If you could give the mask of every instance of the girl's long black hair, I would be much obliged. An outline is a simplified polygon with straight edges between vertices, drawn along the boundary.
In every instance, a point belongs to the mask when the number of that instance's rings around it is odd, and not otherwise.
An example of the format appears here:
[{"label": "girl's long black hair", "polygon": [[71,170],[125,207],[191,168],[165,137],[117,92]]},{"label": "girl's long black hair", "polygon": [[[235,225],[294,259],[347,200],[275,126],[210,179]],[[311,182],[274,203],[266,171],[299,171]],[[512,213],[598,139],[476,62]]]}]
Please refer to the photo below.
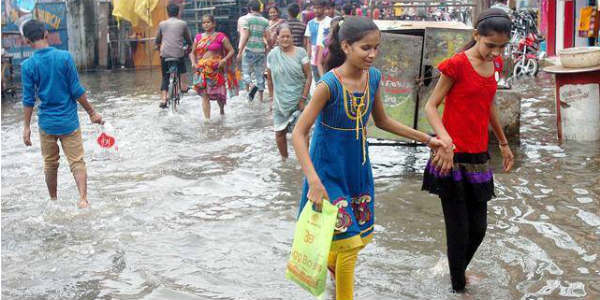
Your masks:
[{"label": "girl's long black hair", "polygon": [[[341,46],[341,42],[345,41],[350,45],[362,39],[369,33],[373,31],[379,31],[379,30],[375,23],[370,18],[362,17],[336,17],[332,22],[333,26],[330,33],[330,38],[328,48],[329,48],[329,52],[325,62],[325,66],[327,71],[340,66],[345,62],[346,56]],[[334,22],[337,18],[338,22]]]},{"label": "girl's long black hair", "polygon": [[[512,22],[509,16],[504,10],[496,8],[489,8],[491,9],[484,10],[479,16],[475,24],[475,28],[479,35],[485,36],[489,36],[493,33],[505,34],[510,38],[512,26]],[[472,38],[460,51],[465,51],[473,47],[477,42]]]}]

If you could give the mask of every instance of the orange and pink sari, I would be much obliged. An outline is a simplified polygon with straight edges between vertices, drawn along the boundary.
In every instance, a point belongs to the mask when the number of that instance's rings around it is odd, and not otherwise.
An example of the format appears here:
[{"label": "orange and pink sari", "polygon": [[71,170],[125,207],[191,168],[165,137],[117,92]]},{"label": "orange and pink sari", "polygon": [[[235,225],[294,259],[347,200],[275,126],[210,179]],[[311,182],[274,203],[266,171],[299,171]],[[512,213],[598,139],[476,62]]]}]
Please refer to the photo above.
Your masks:
[{"label": "orange and pink sari", "polygon": [[[214,100],[224,105],[227,99],[227,88],[234,91],[238,89],[239,72],[236,68],[234,63],[230,60],[222,69],[217,66],[224,56],[225,50],[223,46],[223,41],[226,37],[224,33],[219,32],[214,35],[197,34],[194,42],[195,48],[195,55],[198,60],[196,69],[193,75],[193,80],[194,88],[198,94],[207,94],[210,100]],[[208,58],[203,57],[209,51],[220,53],[219,55]]]}]

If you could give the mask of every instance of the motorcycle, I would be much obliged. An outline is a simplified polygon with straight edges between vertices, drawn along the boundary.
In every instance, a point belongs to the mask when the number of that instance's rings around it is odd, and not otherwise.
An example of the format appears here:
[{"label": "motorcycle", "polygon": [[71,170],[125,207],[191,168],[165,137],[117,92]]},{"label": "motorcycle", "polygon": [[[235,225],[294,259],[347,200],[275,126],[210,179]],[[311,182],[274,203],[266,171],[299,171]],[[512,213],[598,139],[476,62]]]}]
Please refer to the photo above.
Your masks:
[{"label": "motorcycle", "polygon": [[532,76],[536,76],[539,70],[539,62],[545,55],[544,51],[540,51],[540,43],[543,39],[538,36],[538,32],[536,24],[537,16],[536,11],[527,10],[519,10],[512,13],[513,28],[511,35],[512,37],[509,49],[506,54],[511,58],[513,65],[511,71],[513,71],[511,78],[518,78],[525,75]]},{"label": "motorcycle", "polygon": [[518,41],[517,46],[512,53],[514,63],[513,72],[513,76],[518,79],[520,77],[527,75],[532,77],[536,76],[539,70],[538,54],[539,48],[539,41],[537,37],[534,33],[531,32],[522,38]]}]

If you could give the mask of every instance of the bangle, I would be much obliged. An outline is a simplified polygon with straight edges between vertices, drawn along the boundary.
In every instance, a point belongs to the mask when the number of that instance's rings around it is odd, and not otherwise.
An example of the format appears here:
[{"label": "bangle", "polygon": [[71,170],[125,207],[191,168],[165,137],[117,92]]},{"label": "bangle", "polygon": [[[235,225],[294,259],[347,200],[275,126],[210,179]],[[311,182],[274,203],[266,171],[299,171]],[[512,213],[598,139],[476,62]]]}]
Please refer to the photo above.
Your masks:
[{"label": "bangle", "polygon": [[433,136],[429,136],[426,142],[425,141],[425,145],[429,145],[430,143],[433,138]]},{"label": "bangle", "polygon": [[508,142],[504,142],[506,143],[500,143],[499,145],[500,147],[504,147],[509,145]]},{"label": "bangle", "polygon": [[301,99],[303,100],[307,100],[307,96],[302,96]]}]

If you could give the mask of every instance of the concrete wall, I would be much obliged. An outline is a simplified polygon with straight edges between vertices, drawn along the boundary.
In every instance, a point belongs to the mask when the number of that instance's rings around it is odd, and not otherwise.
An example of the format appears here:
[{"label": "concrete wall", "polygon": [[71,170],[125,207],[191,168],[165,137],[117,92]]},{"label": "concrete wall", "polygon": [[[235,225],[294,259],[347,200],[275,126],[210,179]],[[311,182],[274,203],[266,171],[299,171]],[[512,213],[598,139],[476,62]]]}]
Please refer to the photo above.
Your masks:
[{"label": "concrete wall", "polygon": [[98,41],[97,18],[97,0],[71,0],[66,2],[68,19],[67,26],[69,34],[69,50],[73,56],[76,64],[79,69],[93,69],[97,67],[98,63]]},{"label": "concrete wall", "polygon": [[[520,139],[520,123],[521,101],[521,96],[523,91],[517,88],[515,88],[508,90],[498,90],[496,96],[495,102],[498,115],[505,134],[510,143],[519,143]],[[492,143],[497,143],[497,140],[490,126],[489,141]]]},{"label": "concrete wall", "polygon": [[111,13],[110,8],[110,2],[99,2],[97,9],[97,18],[98,40],[98,66],[102,68],[107,68],[109,65],[109,44],[108,40],[109,28],[109,18]]}]

